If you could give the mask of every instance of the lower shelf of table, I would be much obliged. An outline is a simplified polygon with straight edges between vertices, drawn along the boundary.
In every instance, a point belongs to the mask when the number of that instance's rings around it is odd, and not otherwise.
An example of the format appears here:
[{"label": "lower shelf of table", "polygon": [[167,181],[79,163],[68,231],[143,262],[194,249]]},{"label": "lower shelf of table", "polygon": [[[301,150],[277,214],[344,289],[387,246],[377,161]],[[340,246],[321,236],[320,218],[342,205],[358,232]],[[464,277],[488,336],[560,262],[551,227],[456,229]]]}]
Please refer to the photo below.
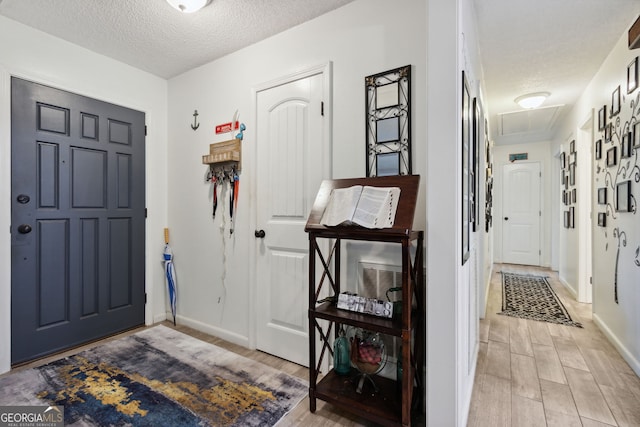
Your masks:
[{"label": "lower shelf of table", "polygon": [[376,392],[368,379],[364,382],[361,394],[356,391],[359,381],[358,372],[354,370],[347,376],[339,376],[332,370],[316,384],[315,391],[311,390],[310,398],[315,398],[325,401],[384,426],[402,426],[401,416],[402,412],[402,394],[397,382],[383,377],[375,376],[371,377],[380,391]]}]

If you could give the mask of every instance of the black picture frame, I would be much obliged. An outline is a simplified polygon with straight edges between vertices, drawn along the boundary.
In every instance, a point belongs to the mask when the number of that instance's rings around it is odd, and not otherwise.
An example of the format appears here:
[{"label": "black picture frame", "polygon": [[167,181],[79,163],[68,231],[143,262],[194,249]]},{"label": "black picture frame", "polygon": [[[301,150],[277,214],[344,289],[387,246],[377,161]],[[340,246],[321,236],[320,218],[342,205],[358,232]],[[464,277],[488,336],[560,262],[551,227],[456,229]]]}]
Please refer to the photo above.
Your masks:
[{"label": "black picture frame", "polygon": [[636,149],[640,148],[640,121],[639,121],[633,124],[633,141],[632,146],[635,150]]},{"label": "black picture frame", "polygon": [[575,228],[575,209],[573,206],[569,208],[569,218],[570,228]]},{"label": "black picture frame", "polygon": [[621,182],[616,185],[616,211],[621,212],[631,212],[631,180]]},{"label": "black picture frame", "polygon": [[606,105],[605,105],[599,110],[598,115],[598,130],[602,131],[603,130],[604,130],[607,123],[606,122]]},{"label": "black picture frame", "polygon": [[600,160],[602,157],[602,140],[600,139],[595,142],[595,158],[596,160]]},{"label": "black picture frame", "polygon": [[564,228],[569,228],[570,226],[570,220],[569,216],[570,214],[568,210],[566,211],[564,211]]},{"label": "black picture frame", "polygon": [[572,195],[572,202],[573,204],[577,203],[577,189],[575,188],[573,188],[571,193]]},{"label": "black picture frame", "polygon": [[607,150],[607,154],[606,163],[607,167],[611,167],[617,165],[617,148],[618,147],[614,146]]},{"label": "black picture frame", "polygon": [[620,159],[632,157],[631,156],[632,140],[632,136],[631,132],[628,132],[623,135],[621,143],[621,148]]},{"label": "black picture frame", "polygon": [[479,174],[480,173],[479,168],[480,146],[482,135],[481,125],[483,120],[483,111],[481,103],[479,99],[476,96],[473,100],[472,110],[473,114],[472,128],[473,132],[472,142],[471,165],[471,169],[472,173],[470,187],[470,193],[472,205],[471,215],[472,231],[475,232],[478,230],[479,216],[479,183],[480,179]]},{"label": "black picture frame", "polygon": [[471,125],[472,121],[471,100],[468,81],[465,73],[463,69],[462,74],[462,95],[461,128],[462,158],[462,202],[461,200],[462,218],[461,224],[462,230],[462,266],[466,263],[470,256],[470,226],[471,200],[470,193],[471,171],[471,143],[472,133]]},{"label": "black picture frame", "polygon": [[605,127],[605,143],[607,143],[611,142],[612,137],[612,133],[613,127],[611,123],[608,123]]},{"label": "black picture frame", "polygon": [[638,57],[636,56],[627,67],[627,94],[631,94],[638,86]]},{"label": "black picture frame", "polygon": [[569,167],[569,184],[572,186],[574,186],[576,181],[575,180],[575,164],[570,164]]},{"label": "black picture frame", "polygon": [[602,205],[606,205],[607,203],[607,188],[605,187],[601,187],[603,188],[598,188],[597,197],[597,204]]},{"label": "black picture frame", "polygon": [[570,143],[570,153],[575,153],[576,151],[575,144],[575,140],[572,140]]},{"label": "black picture frame", "polygon": [[619,84],[616,89],[612,92],[611,109],[610,113],[610,117],[614,117],[615,116],[620,112],[621,106],[621,88]]},{"label": "black picture frame", "polygon": [[567,165],[566,158],[566,153],[564,152],[563,151],[560,155],[561,169],[564,170],[565,170]]},{"label": "black picture frame", "polygon": [[606,214],[603,212],[599,212],[598,215],[597,222],[598,226],[602,227],[606,227]]},{"label": "black picture frame", "polygon": [[[410,175],[412,171],[411,108],[411,64],[365,77],[366,150],[366,177],[379,176],[377,159],[386,160],[394,156],[384,156],[384,154],[396,153],[400,163],[397,175]],[[386,174],[390,169],[385,165],[381,165],[381,173]]]}]

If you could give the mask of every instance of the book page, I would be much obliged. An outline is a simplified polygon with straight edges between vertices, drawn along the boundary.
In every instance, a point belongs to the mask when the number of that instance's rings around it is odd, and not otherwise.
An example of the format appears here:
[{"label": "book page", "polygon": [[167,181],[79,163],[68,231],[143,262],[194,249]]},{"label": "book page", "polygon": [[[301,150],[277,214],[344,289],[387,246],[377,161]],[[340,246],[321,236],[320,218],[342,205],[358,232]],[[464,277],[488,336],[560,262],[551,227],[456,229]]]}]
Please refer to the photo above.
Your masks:
[{"label": "book page", "polygon": [[393,226],[400,193],[400,188],[396,187],[370,187],[368,186],[363,188],[361,196],[353,216],[353,222],[368,228],[389,228]]},{"label": "book page", "polygon": [[333,226],[348,222],[352,219],[362,191],[362,186],[353,186],[348,188],[334,189],[332,190],[326,207],[321,219],[320,224],[328,226]]}]

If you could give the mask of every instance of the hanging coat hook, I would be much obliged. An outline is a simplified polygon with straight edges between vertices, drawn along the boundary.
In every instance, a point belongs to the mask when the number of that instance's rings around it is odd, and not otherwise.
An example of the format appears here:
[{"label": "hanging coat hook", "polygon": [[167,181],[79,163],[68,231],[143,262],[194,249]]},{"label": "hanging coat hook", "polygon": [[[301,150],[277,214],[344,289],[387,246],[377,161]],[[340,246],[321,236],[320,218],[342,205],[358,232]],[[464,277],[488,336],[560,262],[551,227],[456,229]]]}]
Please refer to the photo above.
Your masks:
[{"label": "hanging coat hook", "polygon": [[198,110],[194,110],[193,116],[194,118],[194,122],[191,126],[191,127],[194,131],[198,129],[200,124],[198,123],[197,122],[197,116],[199,115],[197,111]]}]

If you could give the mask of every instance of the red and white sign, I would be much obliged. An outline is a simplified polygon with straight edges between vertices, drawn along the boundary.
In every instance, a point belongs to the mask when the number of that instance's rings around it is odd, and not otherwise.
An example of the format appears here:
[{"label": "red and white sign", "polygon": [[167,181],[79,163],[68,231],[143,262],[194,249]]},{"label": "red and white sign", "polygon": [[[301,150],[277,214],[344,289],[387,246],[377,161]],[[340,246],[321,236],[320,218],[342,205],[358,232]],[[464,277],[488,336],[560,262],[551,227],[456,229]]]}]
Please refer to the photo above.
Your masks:
[{"label": "red and white sign", "polygon": [[215,133],[218,134],[229,132],[233,130],[234,129],[239,129],[239,122],[237,121],[236,120],[234,128],[232,130],[232,122],[224,123],[225,124],[216,125],[215,129]]}]

